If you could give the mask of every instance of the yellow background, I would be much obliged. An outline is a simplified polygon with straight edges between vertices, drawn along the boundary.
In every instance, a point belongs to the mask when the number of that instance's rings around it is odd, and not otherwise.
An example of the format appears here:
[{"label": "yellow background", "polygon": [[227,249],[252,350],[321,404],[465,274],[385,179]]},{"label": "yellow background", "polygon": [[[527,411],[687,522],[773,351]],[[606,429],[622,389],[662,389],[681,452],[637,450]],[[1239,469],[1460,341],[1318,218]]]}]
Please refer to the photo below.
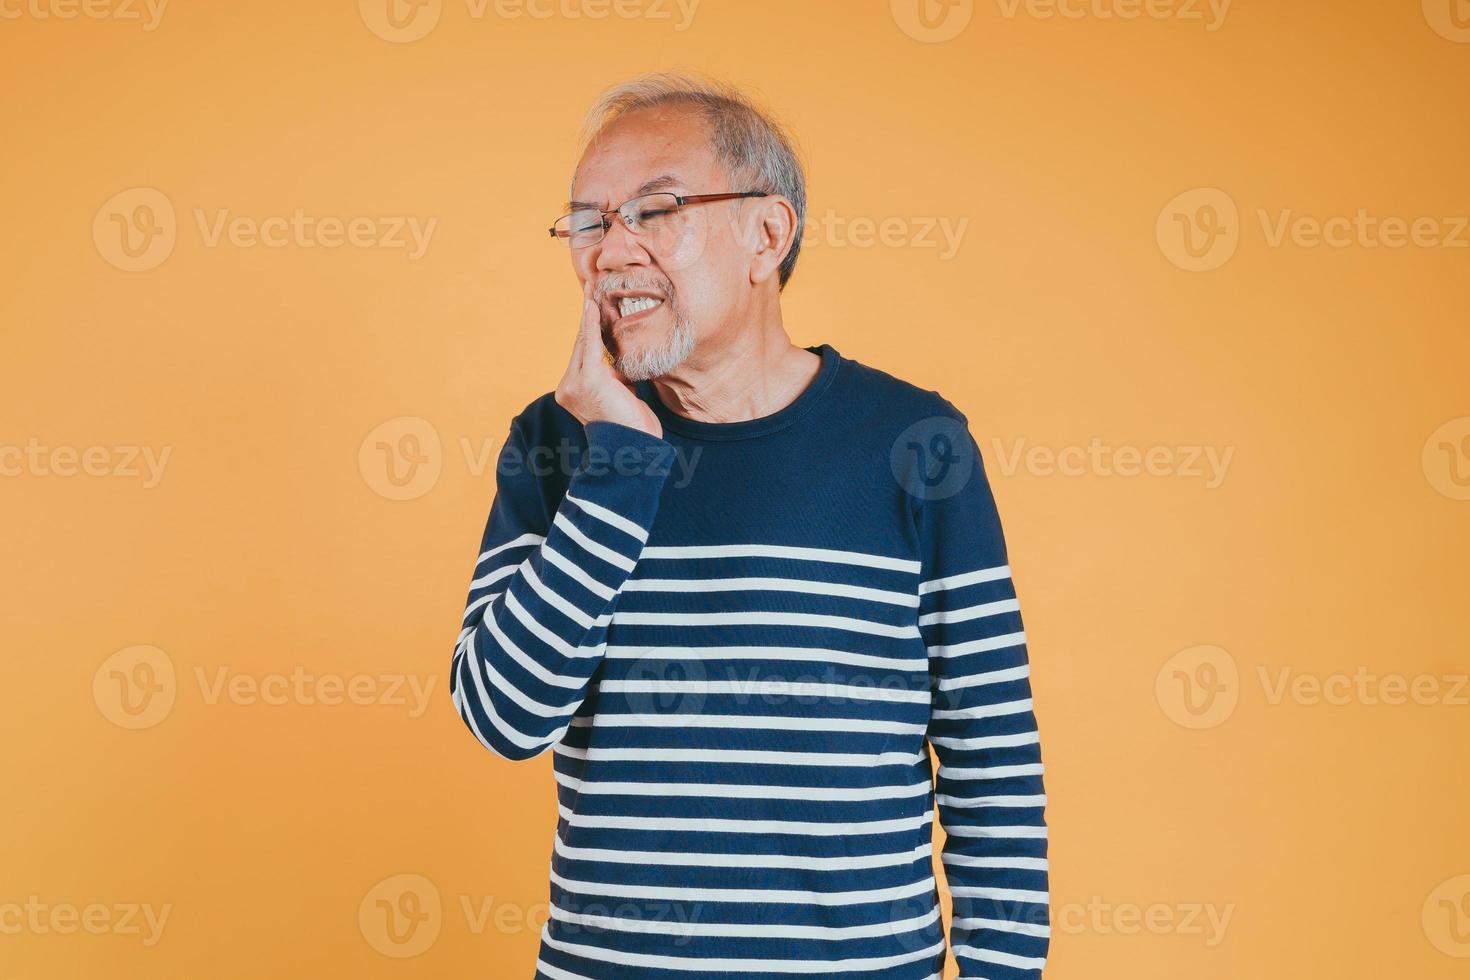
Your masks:
[{"label": "yellow background", "polygon": [[[1462,977],[1470,963],[1470,719],[1467,644],[1470,434],[1465,245],[1387,247],[1356,231],[1339,247],[1273,235],[1283,217],[1433,218],[1442,239],[1468,214],[1470,5],[1448,2],[1234,2],[1221,22],[1206,4],[1073,0],[1071,18],[997,0],[948,8],[949,40],[927,38],[912,3],[702,0],[687,23],[672,2],[644,0],[596,21],[597,0],[560,0],[551,17],[444,0],[433,28],[411,42],[375,34],[373,3],[171,3],[154,29],[124,17],[62,16],[68,0],[4,0],[0,22],[0,371],[0,447],[37,448],[0,477],[0,592],[5,680],[0,686],[0,903],[45,904],[44,932],[0,916],[0,978],[529,977],[545,908],[554,805],[549,756],[513,765],[481,750],[449,707],[446,668],[494,479],[488,466],[513,414],[559,378],[580,303],[566,255],[544,233],[565,195],[579,116],[602,87],[643,69],[693,67],[747,86],[793,128],[807,159],[814,235],[784,298],[789,332],[943,393],[970,416],[1001,506],[1029,632],[1050,802],[1054,932],[1048,978]],[[428,249],[210,243],[201,228],[235,215],[437,220]],[[135,188],[155,188],[175,210],[173,251],[152,269],[123,271],[113,215],[137,218]],[[159,718],[132,730],[116,694],[142,663],[174,671]],[[266,704],[243,686],[296,672],[372,686],[361,703],[325,704],[321,686]],[[374,934],[374,915],[406,882],[429,901],[413,950]],[[1055,472],[1045,453],[1075,461],[1094,441],[1110,453],[1158,449],[1154,474],[1122,475],[1110,461]],[[1210,188],[1228,256],[1214,251],[1197,272],[1168,229],[1209,224]],[[420,436],[417,484],[395,487],[377,444],[411,448]],[[170,911],[152,946],[117,910],[131,903]],[[132,446],[170,452],[161,480],[129,475]],[[55,930],[94,902],[109,908],[103,935]],[[432,686],[421,716],[391,696],[392,677]],[[1221,481],[1199,476],[1190,452],[1231,453]],[[942,223],[965,228],[954,255],[921,242]],[[63,447],[106,450],[70,477]],[[1392,705],[1392,678],[1437,695]],[[1347,692],[1331,704],[1280,679]]]}]

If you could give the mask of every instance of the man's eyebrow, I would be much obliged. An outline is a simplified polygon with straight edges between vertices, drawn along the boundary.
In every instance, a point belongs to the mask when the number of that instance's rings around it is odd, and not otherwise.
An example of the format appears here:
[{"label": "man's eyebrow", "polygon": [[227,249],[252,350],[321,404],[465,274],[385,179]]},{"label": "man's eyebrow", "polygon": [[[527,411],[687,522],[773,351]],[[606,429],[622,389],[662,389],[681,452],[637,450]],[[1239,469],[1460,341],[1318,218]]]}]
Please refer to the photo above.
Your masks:
[{"label": "man's eyebrow", "polygon": [[[673,174],[662,174],[645,181],[638,187],[632,196],[638,196],[661,190],[673,186],[682,185],[682,179]],[[597,203],[573,200],[567,203],[567,211],[594,210],[601,211],[605,209],[604,205]]]}]

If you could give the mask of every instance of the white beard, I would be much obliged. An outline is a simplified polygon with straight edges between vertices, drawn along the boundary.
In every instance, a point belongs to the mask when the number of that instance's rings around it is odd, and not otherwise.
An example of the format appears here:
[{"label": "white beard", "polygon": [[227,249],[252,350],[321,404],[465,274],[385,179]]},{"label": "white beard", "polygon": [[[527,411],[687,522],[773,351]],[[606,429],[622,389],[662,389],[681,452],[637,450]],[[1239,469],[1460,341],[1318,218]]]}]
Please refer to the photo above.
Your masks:
[{"label": "white beard", "polygon": [[676,313],[674,327],[663,343],[652,349],[641,347],[629,354],[616,356],[613,360],[614,367],[630,381],[636,382],[655,379],[671,372],[683,362],[694,349],[694,336],[686,321]]}]

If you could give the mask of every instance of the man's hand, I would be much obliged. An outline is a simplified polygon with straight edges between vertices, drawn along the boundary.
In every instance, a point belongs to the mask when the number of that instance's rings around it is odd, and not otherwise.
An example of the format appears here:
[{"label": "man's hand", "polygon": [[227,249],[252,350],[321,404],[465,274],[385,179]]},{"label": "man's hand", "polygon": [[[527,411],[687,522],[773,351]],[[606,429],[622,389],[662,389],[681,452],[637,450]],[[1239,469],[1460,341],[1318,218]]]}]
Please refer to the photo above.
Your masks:
[{"label": "man's hand", "polygon": [[554,394],[556,402],[585,424],[591,421],[612,421],[643,431],[662,439],[662,426],[653,411],[635,393],[632,383],[613,369],[604,357],[606,349],[601,338],[599,309],[591,297],[591,279],[584,287],[584,301],[581,321],[568,367]]}]

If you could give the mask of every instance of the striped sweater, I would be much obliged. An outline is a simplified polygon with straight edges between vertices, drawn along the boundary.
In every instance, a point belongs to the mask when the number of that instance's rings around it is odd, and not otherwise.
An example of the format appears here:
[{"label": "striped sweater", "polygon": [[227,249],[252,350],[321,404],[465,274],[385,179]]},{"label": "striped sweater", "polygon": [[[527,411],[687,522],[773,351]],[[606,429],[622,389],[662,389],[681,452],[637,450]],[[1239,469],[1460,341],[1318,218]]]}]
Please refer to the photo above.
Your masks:
[{"label": "striped sweater", "polygon": [[820,346],[818,375],[791,405],[765,418],[729,423],[691,421],[669,411],[648,381],[635,386],[665,427],[662,439],[611,421],[582,425],[545,394],[512,421],[452,663],[453,705],[482,746],[510,761],[552,752],[559,813],[550,864],[550,917],[541,935],[536,980],[791,978],[819,975],[896,980],[939,978],[946,950],[931,850],[935,817],[946,832],[941,859],[954,903],[948,938],[962,978],[1038,979],[1049,947],[1046,803],[1023,627],[992,494],[967,419],[945,399]]}]

